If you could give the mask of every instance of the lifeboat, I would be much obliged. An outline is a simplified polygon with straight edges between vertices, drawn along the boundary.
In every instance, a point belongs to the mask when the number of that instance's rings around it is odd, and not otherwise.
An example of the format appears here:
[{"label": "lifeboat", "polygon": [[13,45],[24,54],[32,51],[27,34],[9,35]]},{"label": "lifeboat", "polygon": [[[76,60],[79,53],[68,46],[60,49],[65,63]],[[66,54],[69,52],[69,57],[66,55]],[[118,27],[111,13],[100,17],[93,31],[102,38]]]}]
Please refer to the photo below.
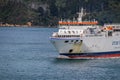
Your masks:
[{"label": "lifeboat", "polygon": [[105,30],[113,30],[113,27],[112,26],[108,26],[103,29]]}]

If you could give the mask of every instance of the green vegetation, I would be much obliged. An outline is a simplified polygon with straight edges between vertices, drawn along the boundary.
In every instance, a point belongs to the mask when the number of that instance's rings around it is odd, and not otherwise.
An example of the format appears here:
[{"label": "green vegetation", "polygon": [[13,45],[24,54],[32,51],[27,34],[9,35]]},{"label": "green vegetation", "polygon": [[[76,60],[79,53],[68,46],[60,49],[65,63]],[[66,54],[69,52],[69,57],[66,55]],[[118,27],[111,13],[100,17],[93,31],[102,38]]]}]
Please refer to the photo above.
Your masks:
[{"label": "green vegetation", "polygon": [[71,18],[76,17],[76,11],[77,13],[82,6],[83,8],[87,10],[85,11],[90,13],[83,19],[95,19],[99,21],[101,23],[99,24],[108,23],[120,23],[120,0],[0,0],[0,22],[4,23],[17,24],[24,24],[28,22],[32,22],[33,25],[46,26],[56,26],[59,19],[60,20],[62,18],[68,19],[66,18],[73,19]]}]

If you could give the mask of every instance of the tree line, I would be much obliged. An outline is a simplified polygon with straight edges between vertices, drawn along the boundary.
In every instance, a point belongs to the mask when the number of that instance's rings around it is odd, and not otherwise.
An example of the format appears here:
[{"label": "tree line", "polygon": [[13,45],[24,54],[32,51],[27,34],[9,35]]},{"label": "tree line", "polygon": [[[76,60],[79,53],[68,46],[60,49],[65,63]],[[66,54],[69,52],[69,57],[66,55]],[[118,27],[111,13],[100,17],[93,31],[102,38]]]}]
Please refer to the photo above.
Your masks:
[{"label": "tree line", "polygon": [[89,20],[94,19],[98,20],[100,24],[107,23],[119,23],[120,21],[120,0],[85,0],[0,0],[0,22],[5,23],[19,24],[23,24],[28,22],[32,22],[33,25],[44,26],[48,26],[52,27],[57,25],[59,20],[62,18],[67,19],[72,19],[73,17],[77,17],[76,14],[80,9],[82,7],[89,13],[84,17],[85,21],[87,19]]}]

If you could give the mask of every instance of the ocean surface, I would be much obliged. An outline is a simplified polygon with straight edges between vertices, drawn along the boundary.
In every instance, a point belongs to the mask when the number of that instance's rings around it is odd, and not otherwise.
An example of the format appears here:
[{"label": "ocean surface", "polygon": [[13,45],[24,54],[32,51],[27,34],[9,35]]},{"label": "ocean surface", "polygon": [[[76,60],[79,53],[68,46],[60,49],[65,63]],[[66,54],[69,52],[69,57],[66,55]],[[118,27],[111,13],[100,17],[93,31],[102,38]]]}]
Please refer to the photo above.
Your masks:
[{"label": "ocean surface", "polygon": [[120,80],[120,59],[95,59],[89,60],[74,60],[60,59],[56,58],[58,57],[58,53],[49,40],[49,37],[52,33],[53,32],[57,31],[57,28],[19,28],[11,27],[13,28],[6,27],[2,28],[0,28],[0,80]]}]

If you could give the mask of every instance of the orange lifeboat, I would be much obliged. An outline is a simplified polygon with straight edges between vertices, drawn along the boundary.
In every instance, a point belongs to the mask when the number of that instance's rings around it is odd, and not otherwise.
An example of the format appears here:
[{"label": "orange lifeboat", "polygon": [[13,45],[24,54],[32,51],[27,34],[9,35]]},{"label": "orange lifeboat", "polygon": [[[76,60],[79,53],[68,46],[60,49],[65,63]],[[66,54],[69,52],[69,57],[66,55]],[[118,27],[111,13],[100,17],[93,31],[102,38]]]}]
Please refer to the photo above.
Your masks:
[{"label": "orange lifeboat", "polygon": [[113,30],[113,27],[111,26],[107,26],[109,27],[105,27],[104,30]]}]

